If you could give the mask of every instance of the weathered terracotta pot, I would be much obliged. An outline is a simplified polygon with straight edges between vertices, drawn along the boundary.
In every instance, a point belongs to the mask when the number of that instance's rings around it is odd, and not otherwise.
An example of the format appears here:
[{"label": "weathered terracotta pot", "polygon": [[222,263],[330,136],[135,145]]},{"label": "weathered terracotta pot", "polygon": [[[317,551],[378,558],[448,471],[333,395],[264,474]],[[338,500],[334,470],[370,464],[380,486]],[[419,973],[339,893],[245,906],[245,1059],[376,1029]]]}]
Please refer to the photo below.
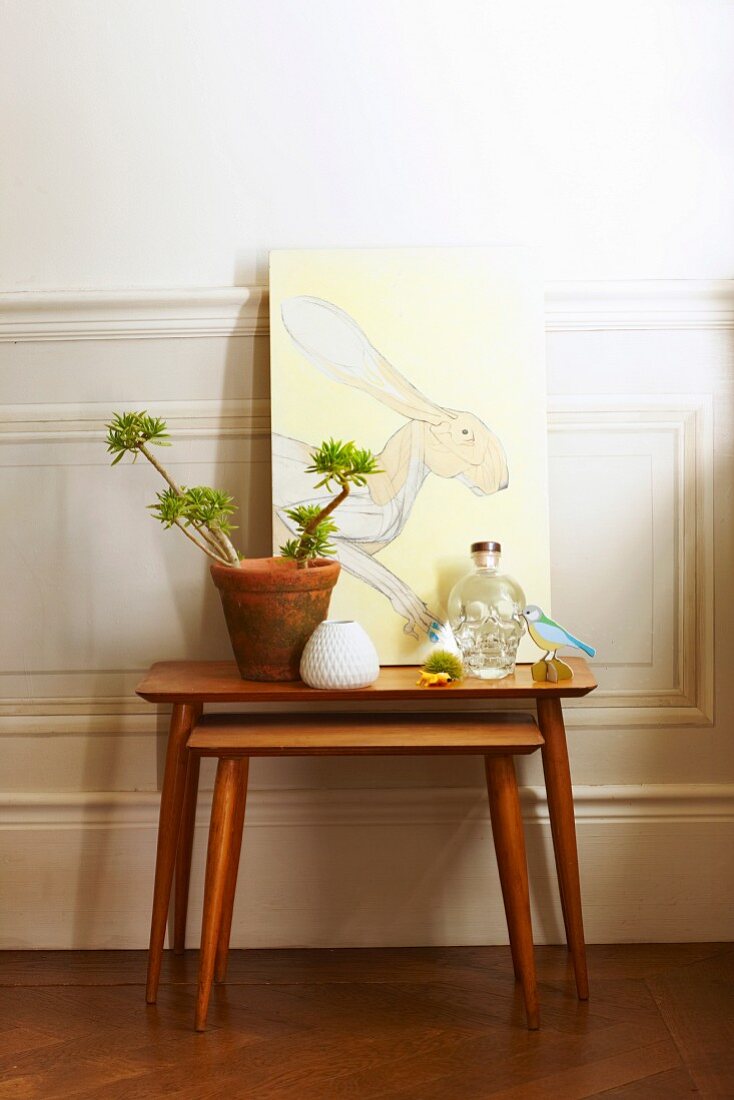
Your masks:
[{"label": "weathered terracotta pot", "polygon": [[210,566],[212,577],[219,591],[235,657],[242,679],[265,681],[290,681],[299,679],[299,665],[304,646],[318,624],[327,617],[331,594],[340,572],[340,563],[323,558],[313,560],[307,568],[299,568],[294,561],[281,558],[244,559],[239,567],[230,567],[214,563]]}]

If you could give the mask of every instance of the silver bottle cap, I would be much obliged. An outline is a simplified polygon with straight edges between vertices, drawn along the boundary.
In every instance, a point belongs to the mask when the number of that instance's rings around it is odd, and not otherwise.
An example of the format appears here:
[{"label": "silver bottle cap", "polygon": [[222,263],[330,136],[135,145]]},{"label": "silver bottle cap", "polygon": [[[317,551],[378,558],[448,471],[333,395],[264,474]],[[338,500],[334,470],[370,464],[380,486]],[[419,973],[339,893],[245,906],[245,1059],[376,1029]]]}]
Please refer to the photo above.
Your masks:
[{"label": "silver bottle cap", "polygon": [[501,553],[501,545],[499,542],[491,541],[479,541],[471,544],[471,553],[478,552],[482,552]]}]

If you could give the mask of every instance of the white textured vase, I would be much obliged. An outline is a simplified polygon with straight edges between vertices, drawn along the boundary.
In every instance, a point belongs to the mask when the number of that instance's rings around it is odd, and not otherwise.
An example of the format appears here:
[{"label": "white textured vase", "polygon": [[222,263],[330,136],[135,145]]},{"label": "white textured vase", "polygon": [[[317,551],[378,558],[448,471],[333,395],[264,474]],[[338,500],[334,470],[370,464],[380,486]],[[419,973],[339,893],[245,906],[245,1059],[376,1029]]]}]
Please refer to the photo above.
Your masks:
[{"label": "white textured vase", "polygon": [[349,621],[326,620],[321,622],[309,639],[302,654],[300,672],[303,681],[311,687],[330,690],[349,689],[365,687],[373,683],[379,675],[379,661],[376,649],[366,632],[357,622]]}]

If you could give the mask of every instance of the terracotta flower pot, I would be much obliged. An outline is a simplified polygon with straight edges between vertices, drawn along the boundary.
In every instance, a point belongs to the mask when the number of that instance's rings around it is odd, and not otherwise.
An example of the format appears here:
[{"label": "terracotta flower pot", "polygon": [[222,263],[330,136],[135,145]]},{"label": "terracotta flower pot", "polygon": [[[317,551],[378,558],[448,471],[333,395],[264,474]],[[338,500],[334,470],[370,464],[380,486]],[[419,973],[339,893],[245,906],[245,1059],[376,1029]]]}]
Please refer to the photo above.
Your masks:
[{"label": "terracotta flower pot", "polygon": [[244,559],[239,567],[229,567],[215,563],[209,568],[219,592],[235,657],[242,679],[265,681],[290,681],[299,679],[299,665],[304,646],[317,625],[327,617],[331,593],[340,572],[340,563],[323,558],[312,561],[308,568],[299,568],[294,561],[281,558]]}]

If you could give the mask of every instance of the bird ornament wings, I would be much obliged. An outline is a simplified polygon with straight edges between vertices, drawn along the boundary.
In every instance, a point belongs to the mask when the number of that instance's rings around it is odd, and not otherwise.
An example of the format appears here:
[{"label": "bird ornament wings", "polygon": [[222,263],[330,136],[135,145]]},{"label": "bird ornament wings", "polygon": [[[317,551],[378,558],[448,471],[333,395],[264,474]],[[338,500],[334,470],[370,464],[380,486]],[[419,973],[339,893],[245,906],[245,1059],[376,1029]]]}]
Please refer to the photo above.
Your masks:
[{"label": "bird ornament wings", "polygon": [[542,639],[544,643],[552,643],[548,648],[570,644],[581,647],[583,644],[567,631],[551,620],[544,618],[534,625],[535,631]]}]

